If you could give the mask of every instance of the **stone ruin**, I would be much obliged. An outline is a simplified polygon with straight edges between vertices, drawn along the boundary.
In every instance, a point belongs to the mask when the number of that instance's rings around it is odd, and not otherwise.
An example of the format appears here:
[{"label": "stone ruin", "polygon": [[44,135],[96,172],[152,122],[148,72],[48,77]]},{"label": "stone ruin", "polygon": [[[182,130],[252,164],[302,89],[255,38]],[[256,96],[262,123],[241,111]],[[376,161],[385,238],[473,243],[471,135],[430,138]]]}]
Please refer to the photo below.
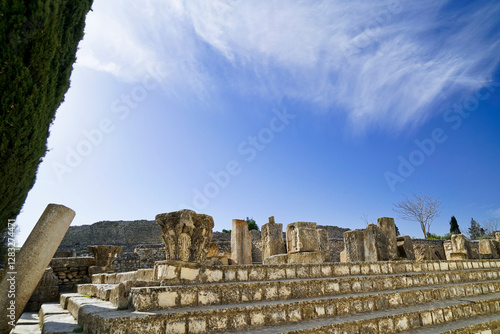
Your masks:
[{"label": "stone ruin", "polygon": [[282,224],[275,224],[274,217],[270,217],[269,222],[262,227],[263,257],[263,264],[317,263],[321,263],[330,261],[328,231],[321,229],[317,229],[316,223],[312,222],[297,222],[288,224],[286,230],[286,254],[284,247],[282,233]]},{"label": "stone ruin", "polygon": [[117,256],[122,252],[122,246],[104,245],[93,245],[88,247],[89,251],[94,255],[95,261],[95,266],[90,266],[89,271],[90,275],[100,273],[111,273],[114,271],[112,265],[113,259]]},{"label": "stone ruin", "polygon": [[179,210],[181,211],[160,214],[156,215],[156,221],[162,233],[162,238],[165,244],[166,258],[168,260],[199,263],[200,264],[204,262],[208,253],[208,247],[212,238],[212,230],[214,226],[214,222],[211,216],[203,214],[198,214],[191,210]]}]

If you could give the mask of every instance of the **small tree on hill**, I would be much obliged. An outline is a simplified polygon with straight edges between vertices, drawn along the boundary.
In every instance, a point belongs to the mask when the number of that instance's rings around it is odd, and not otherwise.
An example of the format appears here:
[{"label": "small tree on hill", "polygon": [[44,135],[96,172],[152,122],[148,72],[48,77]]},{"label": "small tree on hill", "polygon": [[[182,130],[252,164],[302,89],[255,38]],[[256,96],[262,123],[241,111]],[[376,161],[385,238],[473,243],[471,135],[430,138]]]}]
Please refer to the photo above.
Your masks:
[{"label": "small tree on hill", "polygon": [[450,222],[450,233],[453,234],[461,234],[461,232],[457,221],[455,217],[456,216],[452,216]]},{"label": "small tree on hill", "polygon": [[254,219],[252,218],[247,217],[246,220],[248,227],[249,230],[255,230],[259,231],[259,228]]},{"label": "small tree on hill", "polygon": [[432,198],[431,196],[424,194],[420,194],[412,193],[411,197],[405,195],[403,200],[394,204],[394,210],[398,215],[401,218],[405,220],[419,222],[425,239],[427,238],[427,234],[434,219],[439,216],[441,203],[439,199]]},{"label": "small tree on hill", "polygon": [[471,220],[470,226],[468,230],[470,239],[475,240],[479,239],[479,238],[485,234],[485,230],[482,228],[481,228],[480,224],[476,222],[472,217]]}]

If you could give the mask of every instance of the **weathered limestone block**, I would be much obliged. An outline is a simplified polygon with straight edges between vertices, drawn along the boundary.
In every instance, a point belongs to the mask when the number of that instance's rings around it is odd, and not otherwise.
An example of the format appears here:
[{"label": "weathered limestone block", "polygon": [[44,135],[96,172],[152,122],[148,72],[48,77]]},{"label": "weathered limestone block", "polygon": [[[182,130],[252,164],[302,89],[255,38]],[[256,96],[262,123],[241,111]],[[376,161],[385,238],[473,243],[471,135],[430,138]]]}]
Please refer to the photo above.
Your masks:
[{"label": "weathered limestone block", "polygon": [[469,240],[462,234],[456,234],[451,236],[452,249],[453,253],[464,253],[465,255],[465,259],[471,259],[472,257],[472,252]]},{"label": "weathered limestone block", "polygon": [[218,244],[215,242],[211,242],[209,245],[208,250],[207,257],[219,256],[218,255]]},{"label": "weathered limestone block", "polygon": [[205,261],[208,251],[208,247],[212,238],[212,230],[214,226],[214,222],[211,216],[203,214],[198,214],[191,210],[184,209],[179,211],[160,214],[156,215],[156,222],[160,228],[165,245],[166,255],[167,260],[176,260],[180,261],[202,263]]},{"label": "weathered limestone block", "polygon": [[452,247],[451,240],[446,240],[443,242],[443,246],[445,254],[446,260],[451,260],[451,253],[453,252]]},{"label": "weathered limestone block", "polygon": [[274,217],[269,217],[269,223],[263,225],[261,229],[262,251],[262,259],[266,258],[273,255],[282,254],[287,253],[284,246],[283,233],[283,224],[276,224],[274,221]]},{"label": "weathered limestone block", "polygon": [[387,246],[389,259],[395,259],[398,255],[397,243],[396,228],[394,218],[386,217],[382,217],[377,219],[377,224],[379,228],[383,231],[387,238]]},{"label": "weathered limestone block", "polygon": [[413,247],[413,243],[410,237],[408,236],[398,236],[397,239],[397,245],[398,257],[404,259],[411,260],[415,260],[415,256]]},{"label": "weathered limestone block", "polygon": [[232,219],[231,246],[231,257],[232,263],[240,265],[245,264],[252,264],[252,238],[248,228],[247,222],[244,220]]},{"label": "weathered limestone block", "polygon": [[102,245],[91,245],[93,246],[88,246],[88,250],[94,255],[95,261],[95,265],[100,267],[107,268],[111,269],[111,266],[114,258],[119,255],[122,251],[122,246]]},{"label": "weathered limestone block", "polygon": [[[7,272],[0,283],[0,291],[2,292],[0,296],[0,333],[9,332],[12,328],[11,324],[15,323],[20,317],[25,306],[39,282],[58,247],[75,215],[74,211],[64,206],[55,204],[49,204],[43,213],[19,252],[16,257],[15,270],[17,274],[8,274]],[[14,278],[15,282],[15,299],[9,298],[6,292],[11,290],[11,283]],[[9,309],[13,300],[15,304],[14,310]]]},{"label": "weathered limestone block", "polygon": [[314,264],[327,262],[329,258],[329,254],[326,252],[302,252],[300,253],[294,253],[282,254],[274,255],[264,259],[263,264],[269,265],[270,264],[276,265],[281,264]]},{"label": "weathered limestone block", "polygon": [[479,240],[479,254],[481,259],[494,259],[498,258],[498,253],[495,244],[493,240],[483,239],[485,240]]},{"label": "weathered limestone block", "polygon": [[497,242],[500,242],[500,232],[496,232],[495,234],[495,238]]},{"label": "weathered limestone block", "polygon": [[346,252],[345,248],[344,250],[340,252],[340,262],[348,262],[347,259]]},{"label": "weathered limestone block", "polygon": [[369,224],[364,231],[364,260],[368,262],[381,261],[385,261],[389,260],[388,245],[387,237],[384,233],[381,228],[373,224]]},{"label": "weathered limestone block", "polygon": [[330,245],[328,231],[323,229],[317,229],[318,239],[318,244],[319,251],[328,252],[329,252],[330,248]]},{"label": "weathered limestone block", "polygon": [[436,255],[434,250],[431,246],[427,245],[414,245],[413,247],[416,261],[435,260],[440,260],[438,256]]},{"label": "weathered limestone block", "polygon": [[317,252],[319,249],[318,234],[316,228],[316,223],[310,222],[296,222],[288,224],[286,229],[287,249],[287,253],[308,252]]},{"label": "weathered limestone block", "polygon": [[345,262],[359,262],[364,261],[364,232],[360,228],[356,230],[348,231],[344,232]]}]

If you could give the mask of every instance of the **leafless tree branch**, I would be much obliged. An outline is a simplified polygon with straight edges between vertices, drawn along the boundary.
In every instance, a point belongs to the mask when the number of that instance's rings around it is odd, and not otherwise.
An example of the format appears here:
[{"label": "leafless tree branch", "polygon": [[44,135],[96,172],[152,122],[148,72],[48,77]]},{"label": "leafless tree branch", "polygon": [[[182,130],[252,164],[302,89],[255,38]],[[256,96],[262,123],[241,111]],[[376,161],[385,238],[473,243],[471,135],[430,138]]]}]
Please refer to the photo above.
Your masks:
[{"label": "leafless tree branch", "polygon": [[425,238],[427,238],[427,234],[434,219],[439,216],[441,209],[441,201],[426,194],[416,193],[412,193],[411,196],[404,195],[404,199],[401,201],[394,204],[394,210],[397,214],[399,218],[409,221],[414,221],[419,222]]}]

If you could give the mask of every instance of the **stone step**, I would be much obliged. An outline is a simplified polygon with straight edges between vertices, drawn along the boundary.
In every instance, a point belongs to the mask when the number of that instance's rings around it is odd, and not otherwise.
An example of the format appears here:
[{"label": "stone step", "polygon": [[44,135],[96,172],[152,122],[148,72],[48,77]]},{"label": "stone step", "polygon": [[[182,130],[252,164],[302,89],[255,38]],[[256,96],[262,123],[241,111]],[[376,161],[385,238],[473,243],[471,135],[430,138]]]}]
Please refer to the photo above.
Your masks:
[{"label": "stone step", "polygon": [[143,333],[145,328],[149,328],[151,333],[161,333],[165,329],[167,333],[183,333],[184,328],[188,328],[190,333],[212,332],[248,328],[256,328],[268,325],[278,325],[290,322],[294,322],[338,316],[342,318],[353,314],[386,310],[390,314],[395,308],[399,308],[427,304],[427,308],[432,308],[435,302],[452,298],[458,300],[484,294],[492,294],[497,297],[500,287],[500,281],[493,280],[476,283],[458,284],[448,284],[424,287],[417,287],[373,293],[357,293],[345,294],[333,297],[320,297],[289,300],[262,301],[249,304],[212,305],[143,312],[129,310],[119,311],[110,303],[91,298],[73,296],[68,298],[68,310],[89,333],[99,333],[108,332],[112,329],[125,328],[127,332]]},{"label": "stone step", "polygon": [[433,334],[444,333],[448,334],[497,333],[500,325],[500,292],[494,294],[471,296],[464,298],[457,298],[416,305],[400,307],[396,309],[379,310],[368,313],[361,313],[344,316],[337,316],[320,319],[302,321],[296,323],[250,329],[241,329],[223,332],[227,333],[248,333],[271,334],[281,333],[296,334],[327,334],[351,333],[368,334],[372,333],[387,334],[392,333],[417,334]]},{"label": "stone step", "polygon": [[20,317],[15,326],[11,331],[10,334],[42,334],[40,327],[38,314],[35,312],[24,312]]},{"label": "stone step", "polygon": [[461,319],[425,327],[405,331],[404,334],[468,334],[472,333],[477,334],[489,334],[500,333],[500,312],[495,313],[489,313]]},{"label": "stone step", "polygon": [[438,272],[378,275],[363,275],[344,277],[304,279],[286,279],[271,281],[205,284],[181,286],[139,287],[130,289],[129,307],[138,311],[143,311],[166,308],[220,304],[251,303],[257,301],[285,300],[338,295],[354,292],[371,292],[441,284],[474,282],[499,279],[500,269],[468,269],[461,270]]},{"label": "stone step", "polygon": [[459,270],[466,269],[481,269],[500,268],[500,260],[458,260],[454,261],[403,261],[367,262],[307,264],[263,265],[201,266],[197,269],[189,268],[181,268],[181,265],[165,261],[156,262],[154,269],[142,269],[135,272],[107,274],[97,274],[92,276],[92,284],[117,284],[127,281],[137,281],[162,280],[169,285],[176,284],[189,284],[235,282],[260,281],[268,281],[284,279],[305,278],[318,278],[357,275],[373,275],[401,273]]},{"label": "stone step", "polygon": [[40,321],[42,325],[42,334],[59,334],[74,333],[82,330],[75,319],[68,310],[63,309],[60,304],[56,303],[47,303],[42,305],[39,314]]}]

